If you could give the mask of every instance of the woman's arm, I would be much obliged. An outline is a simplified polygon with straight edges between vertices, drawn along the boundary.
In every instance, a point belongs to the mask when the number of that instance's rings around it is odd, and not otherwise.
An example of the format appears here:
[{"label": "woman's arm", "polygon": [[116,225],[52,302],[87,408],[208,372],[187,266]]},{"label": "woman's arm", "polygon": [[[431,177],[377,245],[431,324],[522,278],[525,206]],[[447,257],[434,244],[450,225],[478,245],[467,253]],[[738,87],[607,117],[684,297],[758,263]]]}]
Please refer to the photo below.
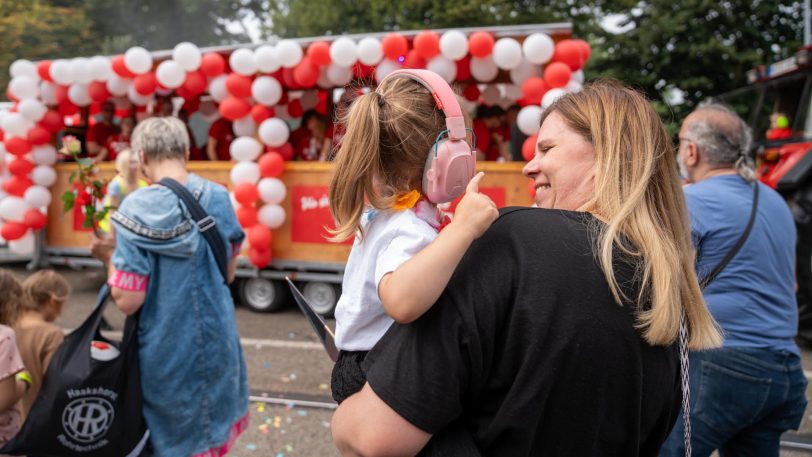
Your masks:
[{"label": "woman's arm", "polygon": [[[112,278],[116,275],[116,270],[111,261],[112,255],[116,246],[115,227],[111,225],[109,236],[105,238],[99,238],[94,235],[91,244],[91,254],[102,262],[108,270],[108,278]],[[117,307],[124,313],[129,316],[138,311],[144,302],[146,294],[144,291],[134,291],[122,289],[111,285],[111,295]]]},{"label": "woman's arm", "polygon": [[217,150],[217,139],[209,135],[206,147],[206,151],[208,160],[213,161],[218,161]]},{"label": "woman's arm", "polygon": [[402,264],[394,271],[383,276],[378,286],[379,296],[388,315],[398,322],[407,323],[414,321],[431,307],[445,288],[458,263],[472,242],[484,233],[498,216],[498,210],[490,198],[478,191],[480,181],[485,176],[481,171],[468,184],[465,195],[456,210],[454,220],[442,230],[436,239],[412,258]]}]

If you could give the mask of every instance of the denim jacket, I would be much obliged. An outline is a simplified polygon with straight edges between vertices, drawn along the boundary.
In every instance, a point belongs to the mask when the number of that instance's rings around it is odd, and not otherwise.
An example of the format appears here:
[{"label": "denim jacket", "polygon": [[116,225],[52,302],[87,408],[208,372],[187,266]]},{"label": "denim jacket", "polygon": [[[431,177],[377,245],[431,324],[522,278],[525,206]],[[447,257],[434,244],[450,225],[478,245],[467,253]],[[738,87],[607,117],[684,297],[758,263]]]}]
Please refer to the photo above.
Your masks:
[{"label": "denim jacket", "polygon": [[[146,299],[140,311],[138,330],[140,366],[144,404],[144,415],[151,434],[150,439],[156,456],[190,456],[222,445],[227,442],[232,427],[246,415],[248,408],[248,390],[245,364],[237,331],[231,295],[207,243],[191,219],[188,210],[172,191],[160,185],[153,185],[131,193],[112,218],[116,229],[117,245],[112,260],[115,271],[110,279],[112,285],[124,289],[146,291]],[[230,255],[238,250],[244,236],[225,188],[191,174],[187,186],[204,208],[216,221],[216,228],[224,240]]]}]

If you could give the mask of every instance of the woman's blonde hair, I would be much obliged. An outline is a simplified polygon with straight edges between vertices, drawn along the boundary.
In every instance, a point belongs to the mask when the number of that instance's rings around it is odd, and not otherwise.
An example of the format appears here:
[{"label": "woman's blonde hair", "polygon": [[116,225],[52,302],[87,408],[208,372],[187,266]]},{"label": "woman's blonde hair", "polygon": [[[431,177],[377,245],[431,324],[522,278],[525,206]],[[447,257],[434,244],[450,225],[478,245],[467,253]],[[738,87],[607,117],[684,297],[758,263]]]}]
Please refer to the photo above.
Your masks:
[{"label": "woman's blonde hair", "polygon": [[423,172],[428,154],[432,147],[438,134],[445,129],[445,115],[437,107],[429,91],[418,82],[406,77],[394,77],[385,80],[376,90],[358,97],[351,105],[346,118],[347,131],[341,142],[330,186],[330,208],[337,225],[330,240],[338,242],[343,241],[357,234],[362,237],[361,219],[366,203],[377,209],[390,209],[396,194],[414,190],[421,191]]},{"label": "woman's blonde hair", "polygon": [[615,300],[619,303],[629,299],[621,291],[613,270],[613,258],[619,254],[636,260],[637,274],[641,287],[636,298],[638,325],[649,343],[655,345],[670,345],[677,340],[681,317],[685,314],[689,335],[689,348],[696,350],[718,347],[722,341],[719,329],[705,304],[695,271],[695,259],[686,207],[671,139],[654,109],[642,95],[616,82],[601,81],[584,87],[582,91],[561,97],[542,113],[541,122],[553,112],[558,113],[570,127],[593,145],[596,155],[594,195],[586,207],[606,219],[607,225],[596,225],[595,231],[599,261]]},{"label": "woman's blonde hair", "polygon": [[22,286],[24,293],[23,308],[27,310],[42,311],[50,304],[52,300],[64,301],[68,299],[71,291],[71,286],[63,276],[52,270],[40,270],[27,277],[23,282]]},{"label": "woman's blonde hair", "polygon": [[23,299],[23,289],[18,279],[11,271],[4,269],[0,269],[0,324],[9,326],[13,326],[17,320],[21,310]]}]

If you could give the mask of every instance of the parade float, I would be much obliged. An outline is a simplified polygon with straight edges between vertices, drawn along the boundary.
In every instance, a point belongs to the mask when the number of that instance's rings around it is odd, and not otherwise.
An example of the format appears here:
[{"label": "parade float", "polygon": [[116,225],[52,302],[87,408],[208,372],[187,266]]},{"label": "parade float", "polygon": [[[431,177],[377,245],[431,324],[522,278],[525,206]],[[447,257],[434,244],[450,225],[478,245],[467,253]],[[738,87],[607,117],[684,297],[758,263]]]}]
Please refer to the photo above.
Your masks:
[{"label": "parade float", "polygon": [[[190,162],[189,170],[230,188],[238,219],[247,233],[235,287],[241,302],[258,311],[274,311],[288,302],[283,281],[288,276],[298,282],[309,302],[323,314],[330,314],[337,300],[350,243],[336,244],[326,241],[326,228],[334,225],[329,212],[328,187],[332,164],[291,161],[290,130],[308,108],[332,117],[335,89],[362,91],[374,87],[375,83],[397,68],[426,68],[440,74],[461,94],[463,107],[471,113],[480,105],[523,106],[515,122],[526,136],[522,155],[532,156],[541,109],[566,92],[578,90],[585,77],[581,69],[590,55],[589,44],[572,38],[570,24],[542,24],[534,25],[392,32],[277,40],[266,43],[204,48],[181,42],[173,50],[152,52],[136,46],[119,55],[32,62],[23,59],[13,62],[7,94],[14,104],[0,119],[0,234],[9,255],[30,257],[32,268],[48,265],[99,266],[88,250],[93,228],[87,216],[99,208],[98,195],[115,172],[113,164],[66,161],[67,138],[75,138],[75,148],[84,149],[83,133],[102,103],[110,99],[119,113],[149,116],[158,97],[168,97],[211,122],[221,116],[233,122],[235,138],[230,147],[232,162]],[[521,175],[522,162],[479,162],[477,168],[487,173],[480,189],[501,206],[532,204],[528,180]],[[93,168],[91,180],[76,180],[76,172],[83,165]]]}]

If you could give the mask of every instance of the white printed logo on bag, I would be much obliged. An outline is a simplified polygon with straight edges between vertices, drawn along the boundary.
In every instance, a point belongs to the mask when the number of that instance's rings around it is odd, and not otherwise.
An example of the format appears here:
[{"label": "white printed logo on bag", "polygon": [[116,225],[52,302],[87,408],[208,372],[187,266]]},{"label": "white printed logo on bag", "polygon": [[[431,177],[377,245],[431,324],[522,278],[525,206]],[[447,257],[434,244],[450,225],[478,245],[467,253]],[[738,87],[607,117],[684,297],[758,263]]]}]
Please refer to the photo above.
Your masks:
[{"label": "white printed logo on bag", "polygon": [[94,450],[104,446],[110,442],[104,438],[115,418],[115,410],[112,401],[116,400],[118,393],[99,387],[97,388],[71,389],[67,391],[68,397],[73,399],[64,409],[62,413],[62,425],[65,433],[58,436],[60,443],[75,451],[82,452]]}]

